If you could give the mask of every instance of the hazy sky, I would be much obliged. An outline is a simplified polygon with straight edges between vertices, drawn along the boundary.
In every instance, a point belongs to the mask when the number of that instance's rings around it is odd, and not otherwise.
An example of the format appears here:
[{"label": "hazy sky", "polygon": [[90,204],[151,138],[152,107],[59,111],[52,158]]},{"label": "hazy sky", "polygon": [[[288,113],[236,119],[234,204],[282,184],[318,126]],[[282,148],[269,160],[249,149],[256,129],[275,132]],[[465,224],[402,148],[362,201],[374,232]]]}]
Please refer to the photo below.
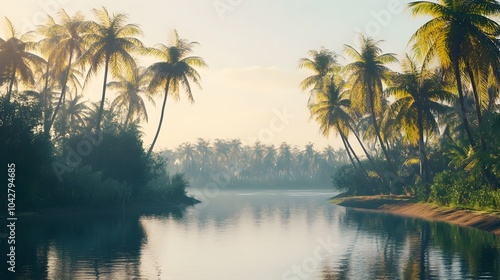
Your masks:
[{"label": "hazy sky", "polygon": [[[144,32],[143,42],[149,46],[159,43],[166,43],[172,29],[177,29],[181,37],[201,43],[193,52],[207,60],[209,68],[200,70],[203,89],[193,88],[196,104],[190,104],[182,95],[180,102],[168,101],[163,128],[155,149],[172,148],[186,141],[194,142],[199,136],[208,139],[241,138],[244,144],[252,144],[257,139],[264,143],[278,145],[284,141],[302,147],[310,141],[318,149],[330,144],[335,147],[341,147],[341,142],[335,137],[325,138],[319,134],[317,123],[309,120],[309,113],[306,106],[308,95],[301,92],[298,84],[311,73],[297,69],[297,61],[306,55],[308,50],[325,47],[342,54],[344,44],[356,45],[360,31],[384,42],[381,46],[384,52],[392,52],[401,55],[408,51],[407,42],[411,35],[427,18],[412,18],[404,8],[409,1],[387,0],[318,0],[312,1],[296,0],[150,0],[129,2],[86,0],[26,0],[22,1],[2,0],[0,4],[0,16],[7,16],[15,25],[19,34],[41,23],[47,13],[56,16],[56,11],[63,8],[71,15],[76,11],[81,11],[93,19],[92,8],[106,7],[111,13],[123,12],[129,15],[129,22],[139,24]],[[146,145],[150,144],[156,130],[161,106],[161,97],[157,97],[156,106],[148,105],[149,123],[143,125],[146,134],[144,140]],[[98,84],[102,84],[102,75],[97,75],[93,80],[94,86],[89,86],[83,94],[92,100],[97,100],[100,96]],[[145,67],[152,61],[143,61]],[[115,96],[111,93],[107,96],[111,99]],[[341,59],[343,64],[349,61]]]}]

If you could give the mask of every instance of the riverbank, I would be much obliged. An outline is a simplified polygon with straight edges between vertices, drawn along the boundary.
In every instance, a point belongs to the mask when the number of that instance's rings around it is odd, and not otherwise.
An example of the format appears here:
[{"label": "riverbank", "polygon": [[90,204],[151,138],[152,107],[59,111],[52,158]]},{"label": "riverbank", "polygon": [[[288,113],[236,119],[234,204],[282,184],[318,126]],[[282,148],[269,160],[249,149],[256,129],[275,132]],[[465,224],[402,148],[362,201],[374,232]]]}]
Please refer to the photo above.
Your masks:
[{"label": "riverbank", "polygon": [[[173,199],[167,201],[163,201],[148,199],[126,201],[126,203],[121,205],[95,207],[85,206],[74,206],[70,205],[58,207],[48,207],[26,211],[20,211],[16,212],[16,217],[26,217],[35,216],[55,219],[75,216],[86,215],[116,214],[131,213],[149,214],[154,213],[165,213],[180,214],[188,207],[201,203],[201,201],[191,196],[186,196]],[[0,215],[0,219],[7,217],[4,215]]]},{"label": "riverbank", "polygon": [[337,197],[332,198],[331,202],[340,206],[358,209],[394,214],[407,217],[420,218],[427,220],[447,222],[453,224],[466,227],[471,227],[491,232],[500,236],[500,212],[492,212],[465,210],[447,207],[441,207],[426,203],[419,203],[414,199],[403,196],[396,196],[378,195],[376,196]]}]

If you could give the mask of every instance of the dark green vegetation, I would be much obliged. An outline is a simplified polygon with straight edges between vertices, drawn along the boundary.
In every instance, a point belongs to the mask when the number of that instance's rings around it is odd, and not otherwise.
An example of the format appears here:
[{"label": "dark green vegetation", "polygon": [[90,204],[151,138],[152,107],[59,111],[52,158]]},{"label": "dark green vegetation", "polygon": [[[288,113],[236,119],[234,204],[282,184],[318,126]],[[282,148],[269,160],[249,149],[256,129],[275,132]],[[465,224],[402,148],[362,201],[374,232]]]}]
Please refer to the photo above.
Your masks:
[{"label": "dark green vegetation", "polygon": [[461,0],[441,0],[436,3],[424,1],[410,3],[406,6],[413,16],[427,15],[432,18],[415,32],[409,43],[414,53],[404,56],[400,62],[401,72],[393,71],[387,66],[399,62],[395,54],[382,52],[377,41],[362,35],[360,49],[345,45],[345,54],[352,62],[342,67],[337,61],[338,55],[329,50],[310,51],[307,58],[299,60],[299,67],[311,70],[315,73],[302,81],[301,88],[310,93],[309,108],[312,116],[320,125],[321,130],[326,137],[332,132],[339,133],[352,165],[341,167],[333,177],[334,184],[352,195],[387,193],[416,195],[420,200],[435,202],[439,204],[481,209],[500,209],[500,108],[499,104],[500,60],[500,26],[493,18],[500,14],[500,3],[490,0],[469,1]]},{"label": "dark green vegetation", "polygon": [[330,185],[332,171],[343,165],[347,162],[347,155],[343,150],[335,151],[330,145],[320,152],[314,149],[313,144],[309,144],[302,150],[295,146],[283,143],[278,147],[263,144],[258,141],[251,146],[243,145],[239,139],[229,140],[216,139],[212,143],[201,138],[195,143],[183,143],[173,151],[165,150],[160,154],[170,161],[169,168],[170,172],[181,172],[193,180],[192,186],[202,188],[207,184],[218,180],[213,176],[223,176],[228,188],[266,188],[270,189],[283,188],[300,188],[325,187]]},{"label": "dark green vegetation", "polygon": [[[94,9],[96,21],[88,20],[80,13],[71,16],[61,9],[57,19],[47,16],[46,24],[26,34],[18,35],[8,18],[5,23],[10,33],[0,39],[0,154],[0,178],[7,178],[7,164],[15,164],[15,188],[17,211],[56,207],[122,207],[130,203],[168,205],[178,204],[187,205],[196,202],[186,196],[187,181],[180,173],[169,177],[164,160],[151,153],[154,143],[145,151],[139,124],[143,120],[148,120],[145,103],[145,99],[152,101],[152,95],[159,93],[179,99],[180,90],[185,89],[189,100],[193,101],[190,82],[199,85],[200,78],[193,66],[207,66],[201,57],[188,56],[197,43],[178,38],[177,30],[173,32],[172,41],[169,45],[161,45],[157,48],[148,48],[136,37],[143,34],[138,25],[127,23],[127,16],[123,14],[109,14],[105,8]],[[104,74],[101,101],[93,103],[84,101],[83,86],[101,70]],[[147,68],[136,65],[137,58],[146,56],[160,60]],[[107,88],[117,94],[111,104],[107,102]],[[0,198],[2,205],[6,203],[6,192],[2,192]],[[159,134],[162,123],[161,118],[157,129]],[[162,108],[162,117],[166,106],[164,101]]]}]

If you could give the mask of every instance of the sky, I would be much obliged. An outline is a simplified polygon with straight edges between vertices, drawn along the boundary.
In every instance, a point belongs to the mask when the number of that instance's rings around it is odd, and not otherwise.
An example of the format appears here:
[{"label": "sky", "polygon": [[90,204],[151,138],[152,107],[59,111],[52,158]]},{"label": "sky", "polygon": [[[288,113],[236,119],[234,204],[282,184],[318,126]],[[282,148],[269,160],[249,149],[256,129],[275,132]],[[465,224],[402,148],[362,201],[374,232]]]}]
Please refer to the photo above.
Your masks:
[{"label": "sky", "polygon": [[[42,24],[47,13],[57,18],[57,11],[64,9],[71,15],[80,10],[90,19],[94,19],[92,8],[106,7],[110,13],[126,13],[130,23],[139,24],[145,35],[140,38],[145,45],[150,46],[160,43],[166,44],[173,29],[177,30],[181,38],[201,43],[194,50],[194,55],[203,57],[210,67],[200,70],[202,88],[193,87],[194,104],[190,104],[183,94],[179,101],[169,99],[161,132],[155,150],[166,148],[172,149],[184,142],[195,142],[199,137],[211,140],[240,138],[243,144],[253,144],[257,139],[265,144],[278,145],[284,141],[303,148],[309,141],[318,150],[330,145],[336,148],[341,147],[341,141],[333,134],[327,139],[320,134],[319,127],[310,117],[307,107],[308,93],[300,91],[299,82],[312,73],[297,68],[298,60],[306,55],[309,50],[325,47],[343,55],[344,43],[356,47],[361,33],[383,41],[380,46],[384,52],[396,53],[399,57],[410,50],[407,44],[411,36],[427,19],[423,17],[414,18],[404,8],[409,1],[389,0],[271,0],[148,0],[132,2],[104,0],[25,0],[21,1],[1,0],[0,5],[0,17],[9,17],[20,34],[33,29],[38,24]],[[162,99],[159,94],[155,99],[156,105],[148,104],[149,123],[142,123],[145,134],[143,140],[147,147],[152,141],[159,121]],[[97,74],[83,93],[88,100],[94,101],[99,100],[103,74]],[[148,67],[155,60],[143,59],[138,63]],[[347,58],[339,58],[341,64],[350,63]],[[112,100],[115,96],[110,92],[107,97]],[[7,36],[2,28],[0,36]],[[389,65],[397,71],[398,65]]]}]

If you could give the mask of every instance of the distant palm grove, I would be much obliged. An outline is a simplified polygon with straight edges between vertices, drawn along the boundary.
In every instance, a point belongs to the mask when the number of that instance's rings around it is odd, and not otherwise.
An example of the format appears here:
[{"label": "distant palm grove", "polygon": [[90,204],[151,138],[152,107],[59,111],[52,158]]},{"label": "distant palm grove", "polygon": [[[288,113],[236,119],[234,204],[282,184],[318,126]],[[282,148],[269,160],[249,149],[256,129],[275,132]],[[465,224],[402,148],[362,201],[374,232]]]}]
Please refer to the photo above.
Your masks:
[{"label": "distant palm grove", "polygon": [[[47,16],[46,23],[25,34],[19,34],[7,17],[3,23],[9,34],[0,34],[0,154],[2,179],[7,177],[7,164],[15,163],[18,175],[16,191],[21,204],[31,208],[65,205],[105,206],[122,205],[129,201],[150,200],[164,201],[173,198],[185,202],[188,181],[200,186],[224,171],[233,185],[289,186],[301,184],[305,187],[330,183],[352,195],[388,193],[414,195],[423,201],[479,209],[500,209],[500,40],[500,26],[495,19],[500,13],[500,4],[492,0],[440,0],[436,2],[418,1],[407,4],[407,10],[414,16],[427,16],[432,18],[417,30],[410,39],[411,52],[399,58],[395,54],[382,52],[380,41],[361,35],[359,47],[344,45],[344,54],[350,63],[339,65],[340,55],[326,48],[312,50],[299,60],[299,68],[307,69],[312,74],[301,82],[300,89],[309,94],[308,109],[324,136],[336,134],[344,150],[334,152],[331,147],[316,152],[311,144],[302,149],[284,143],[277,147],[258,143],[243,147],[238,140],[199,140],[195,143],[185,143],[173,151],[152,153],[162,129],[168,97],[178,101],[182,96],[194,103],[193,89],[202,85],[198,69],[208,66],[203,58],[192,54],[198,43],[181,38],[175,29],[166,43],[148,47],[140,41],[143,33],[138,24],[129,23],[126,14],[110,14],[105,8],[93,9],[94,19],[87,19],[82,13],[68,14],[62,9],[57,16]],[[94,103],[83,101],[88,91],[88,83],[99,74],[103,79],[99,101]],[[142,143],[141,122],[158,123],[152,143]],[[160,119],[149,119],[146,104],[161,95]],[[138,65],[143,58],[155,60],[151,65]]]},{"label": "distant palm grove", "polygon": [[223,177],[224,183],[218,187],[237,188],[283,188],[326,187],[330,185],[332,172],[348,162],[347,153],[343,150],[334,150],[330,145],[318,152],[311,143],[301,149],[284,142],[278,146],[262,144],[259,140],[250,146],[242,144],[239,139],[226,140],[216,139],[213,142],[200,138],[194,143],[183,143],[173,150],[165,150],[160,153],[168,162],[169,172],[174,173],[184,173],[187,178],[192,178],[192,187],[203,188],[209,183],[216,182]]},{"label": "distant palm grove", "polygon": [[[436,3],[424,1],[408,3],[407,10],[414,16],[428,16],[432,18],[415,32],[409,42],[412,52],[398,59],[395,54],[382,52],[380,42],[362,35],[359,49],[345,44],[344,53],[352,62],[342,66],[337,61],[339,55],[325,48],[310,51],[306,57],[299,60],[299,67],[310,70],[313,75],[304,79],[300,85],[302,89],[310,94],[309,107],[312,119],[316,119],[324,136],[334,133],[339,135],[351,162],[350,167],[345,167],[334,176],[337,185],[352,194],[403,193],[415,195],[422,199],[442,204],[474,208],[500,209],[500,113],[499,98],[500,66],[500,26],[493,18],[500,14],[500,5],[495,1],[440,0]],[[400,72],[392,71],[389,66],[399,62]]]}]

